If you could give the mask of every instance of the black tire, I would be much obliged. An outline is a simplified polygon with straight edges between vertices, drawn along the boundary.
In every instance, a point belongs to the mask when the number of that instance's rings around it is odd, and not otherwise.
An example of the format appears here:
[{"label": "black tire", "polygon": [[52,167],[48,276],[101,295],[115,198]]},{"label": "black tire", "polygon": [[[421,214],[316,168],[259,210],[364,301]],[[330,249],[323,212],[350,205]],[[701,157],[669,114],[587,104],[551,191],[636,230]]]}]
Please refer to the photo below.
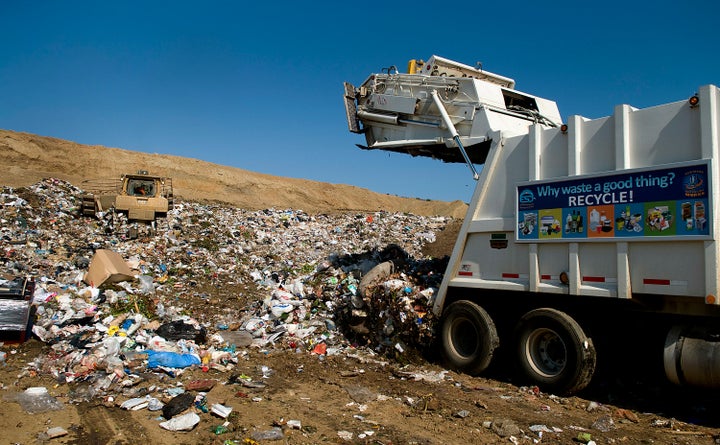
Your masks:
[{"label": "black tire", "polygon": [[545,391],[565,395],[574,393],[583,389],[590,383],[596,367],[596,353],[591,339],[587,337],[578,323],[564,312],[549,308],[539,308],[526,313],[520,320],[516,329],[517,351],[520,371],[524,379],[535,384]]},{"label": "black tire", "polygon": [[443,356],[449,368],[472,375],[476,375],[484,371],[490,365],[494,352],[499,345],[499,339],[495,325],[492,319],[482,307],[470,301],[461,300],[453,303],[445,310],[441,327],[441,342]]}]

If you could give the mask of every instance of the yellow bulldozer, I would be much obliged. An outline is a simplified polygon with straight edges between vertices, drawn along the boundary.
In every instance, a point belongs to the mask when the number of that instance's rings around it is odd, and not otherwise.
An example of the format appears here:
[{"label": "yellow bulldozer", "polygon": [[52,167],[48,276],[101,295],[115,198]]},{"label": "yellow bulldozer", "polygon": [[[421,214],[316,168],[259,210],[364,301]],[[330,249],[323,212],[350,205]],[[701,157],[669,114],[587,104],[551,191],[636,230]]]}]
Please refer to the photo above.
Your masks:
[{"label": "yellow bulldozer", "polygon": [[153,223],[157,218],[165,218],[168,212],[173,209],[174,202],[172,180],[171,178],[151,175],[143,169],[135,174],[125,174],[116,179],[95,179],[83,181],[81,188],[84,192],[81,198],[80,214],[84,216],[96,216],[101,213],[113,212],[126,214],[128,221]]}]

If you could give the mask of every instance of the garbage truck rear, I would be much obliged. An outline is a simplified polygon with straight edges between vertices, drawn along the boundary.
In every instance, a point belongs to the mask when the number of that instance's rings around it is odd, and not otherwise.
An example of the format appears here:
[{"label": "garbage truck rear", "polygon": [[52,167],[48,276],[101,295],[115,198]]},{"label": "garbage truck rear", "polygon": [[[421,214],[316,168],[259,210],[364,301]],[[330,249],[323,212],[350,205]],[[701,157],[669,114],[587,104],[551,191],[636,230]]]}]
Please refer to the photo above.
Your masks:
[{"label": "garbage truck rear", "polygon": [[627,357],[645,356],[654,369],[676,384],[720,388],[720,316],[718,227],[714,215],[719,194],[720,90],[714,85],[701,86],[691,98],[643,109],[619,104],[609,116],[592,120],[573,115],[563,124],[555,102],[515,90],[514,80],[433,55],[428,61],[410,61],[408,73],[401,73],[394,67],[368,77],[359,87],[345,83],[345,101],[349,130],[366,136],[362,149],[379,149],[467,164],[477,183],[432,309],[441,319],[438,332],[444,357],[449,367],[471,374],[483,373],[500,355],[510,360],[524,382],[558,393],[572,394],[586,387],[599,367]]}]

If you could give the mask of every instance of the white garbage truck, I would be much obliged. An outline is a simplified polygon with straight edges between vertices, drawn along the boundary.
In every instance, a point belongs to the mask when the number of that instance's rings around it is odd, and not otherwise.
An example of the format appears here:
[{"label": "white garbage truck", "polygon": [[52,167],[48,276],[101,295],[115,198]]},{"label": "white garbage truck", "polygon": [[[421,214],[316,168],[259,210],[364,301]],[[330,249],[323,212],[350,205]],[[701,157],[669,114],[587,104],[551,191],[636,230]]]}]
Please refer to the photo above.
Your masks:
[{"label": "white garbage truck", "polygon": [[449,367],[474,375],[484,372],[499,355],[509,360],[524,381],[548,391],[569,394],[587,387],[598,366],[635,355],[649,358],[657,372],[675,383],[708,388],[720,388],[720,232],[714,216],[719,194],[720,92],[716,86],[702,86],[688,99],[643,109],[618,104],[610,116],[596,119],[571,116],[563,123],[555,102],[515,90],[514,80],[434,55],[426,61],[410,60],[406,74],[392,66],[368,77],[358,88],[346,82],[344,95],[349,131],[365,135],[364,149],[394,151],[467,164],[477,183],[432,309],[440,318],[438,333],[443,355]]}]

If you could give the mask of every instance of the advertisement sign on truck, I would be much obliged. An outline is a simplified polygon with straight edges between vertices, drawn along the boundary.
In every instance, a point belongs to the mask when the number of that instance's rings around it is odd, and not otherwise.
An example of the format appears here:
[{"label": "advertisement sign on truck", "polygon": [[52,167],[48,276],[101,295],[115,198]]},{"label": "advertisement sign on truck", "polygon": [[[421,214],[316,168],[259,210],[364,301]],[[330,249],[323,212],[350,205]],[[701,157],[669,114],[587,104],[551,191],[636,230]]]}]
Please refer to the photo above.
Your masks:
[{"label": "advertisement sign on truck", "polygon": [[517,188],[517,241],[613,239],[631,237],[639,238],[662,237],[709,236],[712,217],[709,205],[709,179],[707,162],[678,164],[665,168],[626,170],[621,173],[588,176],[562,181],[537,181],[520,184]]}]

